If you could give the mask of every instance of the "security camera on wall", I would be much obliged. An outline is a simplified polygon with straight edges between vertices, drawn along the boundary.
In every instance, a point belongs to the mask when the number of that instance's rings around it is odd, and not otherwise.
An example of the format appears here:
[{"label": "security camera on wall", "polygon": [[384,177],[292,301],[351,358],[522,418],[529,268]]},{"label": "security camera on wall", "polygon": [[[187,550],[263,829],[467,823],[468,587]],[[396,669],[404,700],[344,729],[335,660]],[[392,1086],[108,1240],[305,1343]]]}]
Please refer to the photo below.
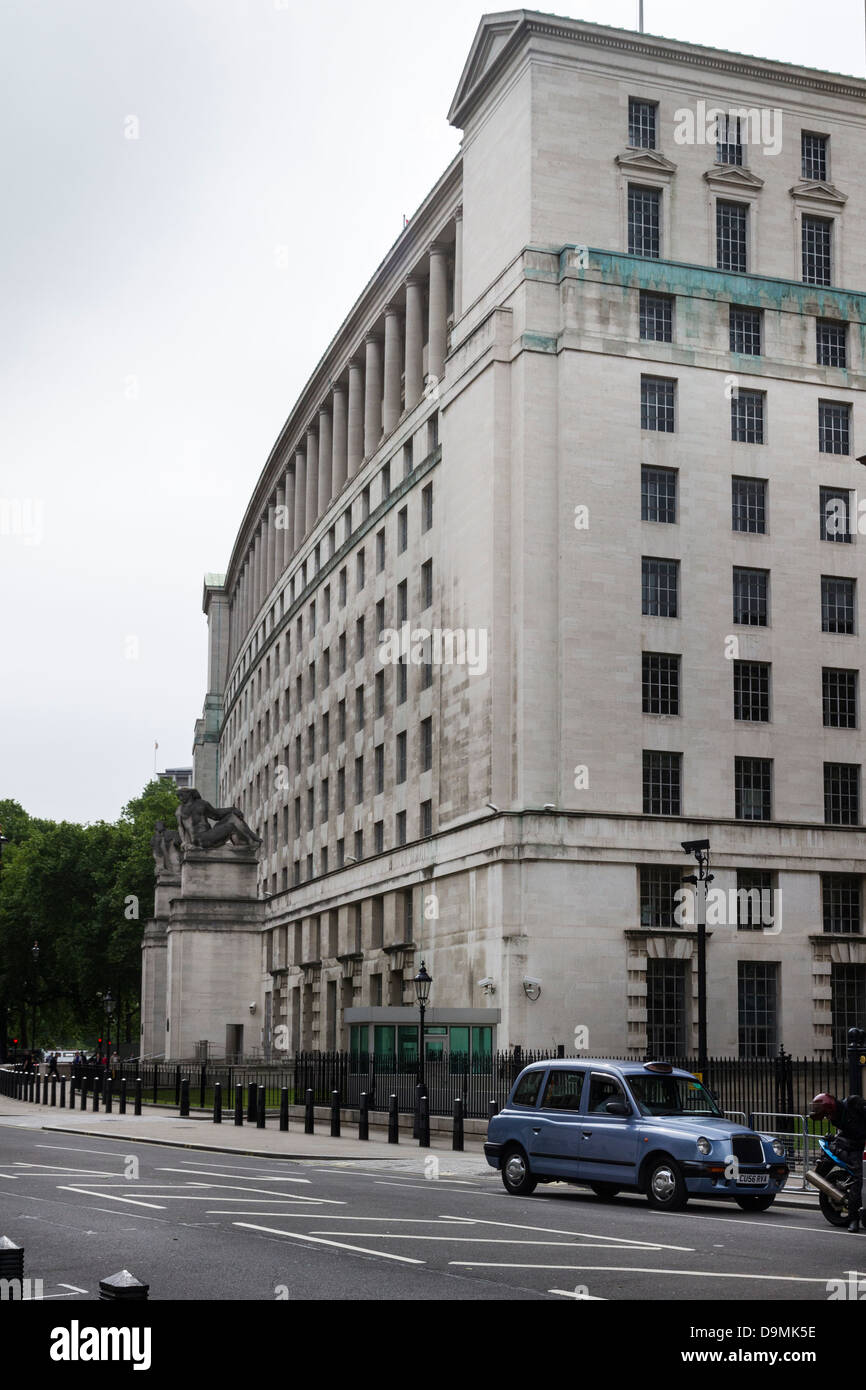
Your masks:
[{"label": "security camera on wall", "polygon": [[495,983],[492,977],[484,977],[478,981],[479,986],[486,994],[493,994],[495,991]]},{"label": "security camera on wall", "polygon": [[256,1002],[250,1002],[249,1007],[249,1012],[253,1015],[256,1011]]},{"label": "security camera on wall", "polygon": [[541,981],[531,977],[524,977],[523,982],[523,987],[525,995],[531,1000],[537,1000],[541,992]]}]

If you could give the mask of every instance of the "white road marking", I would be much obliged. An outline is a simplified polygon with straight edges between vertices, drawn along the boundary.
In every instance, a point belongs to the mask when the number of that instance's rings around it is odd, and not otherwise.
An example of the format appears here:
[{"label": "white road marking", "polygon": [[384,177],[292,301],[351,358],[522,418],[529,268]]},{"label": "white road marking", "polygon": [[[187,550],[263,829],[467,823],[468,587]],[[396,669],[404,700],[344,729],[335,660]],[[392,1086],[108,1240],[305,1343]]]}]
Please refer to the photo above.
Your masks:
[{"label": "white road marking", "polygon": [[118,1157],[118,1150],[109,1151],[93,1150],[86,1149],[75,1146],[63,1145],[41,1144],[36,1144],[34,1147],[80,1154],[84,1153],[105,1156]]},{"label": "white road marking", "polygon": [[584,1271],[597,1272],[614,1272],[695,1277],[738,1279],[745,1279],[774,1282],[802,1282],[820,1284],[826,1286],[827,1278],[815,1278],[762,1274],[721,1273],[717,1271],[697,1271],[685,1269],[661,1269],[650,1267],[563,1265],[540,1265],[471,1261],[450,1261],[449,1264],[462,1267]]},{"label": "white road marking", "polygon": [[157,1209],[165,1209],[161,1204],[117,1196],[101,1192],[96,1192],[69,1185],[58,1185],[58,1191],[66,1190],[104,1200],[110,1200]]},{"label": "white road marking", "polygon": [[294,1239],[344,1249],[350,1251],[417,1265],[426,1264],[423,1260],[396,1255],[388,1252],[381,1252],[318,1237],[310,1236],[300,1232],[285,1231],[256,1225],[250,1223],[234,1222],[235,1226],[254,1230],[269,1234],[285,1236]]},{"label": "white road marking", "polygon": [[[222,1176],[232,1177],[238,1180],[246,1181],[251,1178],[257,1181],[283,1181],[306,1185],[310,1185],[311,1180],[307,1178],[279,1175],[268,1175],[236,1173],[226,1173]],[[207,1176],[213,1176],[208,1170],[185,1168],[162,1167],[157,1171],[164,1171],[176,1173],[181,1173],[185,1175],[196,1174]],[[228,1186],[228,1183],[209,1185],[217,1185]]]},{"label": "white road marking", "polygon": [[579,1301],[610,1301],[600,1296],[595,1296],[588,1294],[577,1294],[573,1290],[549,1289],[548,1293],[561,1295]]},{"label": "white road marking", "polygon": [[58,1281],[58,1285],[59,1287],[68,1289],[76,1293],[86,1293],[89,1291],[82,1288]]},{"label": "white road marking", "polygon": [[651,1240],[644,1241],[617,1236],[610,1236],[602,1234],[555,1228],[548,1228],[516,1223],[494,1221],[482,1218],[473,1218],[460,1217],[451,1219],[458,1220],[463,1224],[470,1223],[531,1232],[538,1234],[546,1234],[561,1235],[607,1241],[618,1241],[623,1247],[631,1246],[638,1250],[642,1248],[671,1250],[675,1252],[694,1253],[694,1247],[687,1247],[665,1244]]},{"label": "white road marking", "polygon": [[[608,1245],[602,1247],[581,1241],[564,1241],[524,1240],[516,1238],[495,1238],[468,1236],[448,1236],[375,1232],[353,1232],[351,1233],[359,1238],[375,1238],[385,1240],[391,1239],[395,1240],[434,1241],[448,1243],[493,1244],[515,1244],[523,1246],[544,1246],[555,1249],[566,1248],[580,1248],[597,1250],[633,1250],[632,1244]],[[648,1247],[640,1253],[651,1253],[663,1247]]]}]

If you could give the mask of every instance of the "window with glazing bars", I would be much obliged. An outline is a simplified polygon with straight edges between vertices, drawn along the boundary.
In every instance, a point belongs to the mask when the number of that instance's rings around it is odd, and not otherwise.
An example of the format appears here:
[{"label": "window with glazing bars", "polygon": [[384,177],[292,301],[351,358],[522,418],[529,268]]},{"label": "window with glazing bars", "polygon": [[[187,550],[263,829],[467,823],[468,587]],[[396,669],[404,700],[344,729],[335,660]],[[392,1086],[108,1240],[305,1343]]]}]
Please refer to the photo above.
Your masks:
[{"label": "window with glazing bars", "polygon": [[672,342],[673,299],[669,296],[640,290],[639,305],[639,335],[642,340],[646,340]]},{"label": "window with glazing bars", "polygon": [[673,469],[652,467],[648,465],[641,465],[641,520],[663,523],[675,523],[677,519],[677,471]]},{"label": "window with glazing bars", "polygon": [[675,905],[675,894],[682,888],[683,868],[672,867],[640,866],[639,872],[640,890],[640,925],[645,928],[673,928],[678,925],[674,920]]},{"label": "window with glazing bars", "polygon": [[852,543],[854,538],[851,523],[849,490],[822,486],[819,490],[819,533],[822,540],[840,543]]},{"label": "window with glazing bars", "polygon": [[850,406],[846,403],[819,401],[818,405],[819,419],[819,451],[833,454],[846,455],[850,454]]},{"label": "window with glazing bars", "polygon": [[801,135],[801,174],[803,179],[826,181],[828,168],[827,156],[828,142],[828,137],[814,134],[803,131]]},{"label": "window with glazing bars", "polygon": [[731,351],[747,355],[760,355],[762,351],[762,310],[731,305],[729,317],[729,342]]},{"label": "window with glazing bars", "polygon": [[743,146],[741,117],[723,114],[718,117],[716,133],[716,163],[743,166]]},{"label": "window with glazing bars", "polygon": [[763,870],[746,869],[737,871],[737,930],[761,930],[766,926],[772,926],[775,918],[774,897],[774,876],[771,871]]},{"label": "window with glazing bars", "polygon": [[630,147],[656,149],[656,123],[657,107],[656,103],[636,98],[629,98],[628,125],[628,143]]},{"label": "window with glazing bars", "polygon": [[732,576],[733,586],[733,623],[765,627],[768,623],[768,589],[769,571],[742,567],[734,567]]},{"label": "window with glazing bars", "polygon": [[757,534],[765,534],[767,527],[767,480],[733,476],[732,481],[732,529],[736,531]]},{"label": "window with glazing bars", "polygon": [[735,818],[739,820],[756,821],[768,821],[772,819],[771,788],[772,760],[757,758],[736,757],[735,762]]},{"label": "window with glazing bars", "polygon": [[847,364],[847,324],[836,321],[817,319],[816,324],[816,356],[817,364],[845,368]]},{"label": "window with glazing bars", "polygon": [[831,285],[831,251],[832,221],[827,219],[804,215],[802,219],[802,278],[805,283],[824,285]]},{"label": "window with glazing bars", "polygon": [[734,442],[764,443],[764,393],[750,390],[739,390],[731,399],[731,437]]},{"label": "window with glazing bars", "polygon": [[380,744],[375,746],[374,753],[374,766],[375,788],[376,795],[384,792],[384,745]]},{"label": "window with glazing bars", "polygon": [[833,963],[831,969],[831,1006],[833,1051],[836,1058],[845,1058],[847,1054],[849,1028],[862,1026],[866,1008],[866,966],[861,964]]},{"label": "window with glazing bars", "polygon": [[830,668],[822,668],[822,679],[823,724],[828,727],[847,728],[855,728],[857,723],[857,670]]},{"label": "window with glazing bars", "polygon": [[718,200],[716,210],[716,233],[717,269],[744,273],[747,269],[747,205],[726,202]]},{"label": "window with glazing bars", "polygon": [[679,815],[681,811],[681,754],[658,751],[643,751],[643,810],[644,814],[669,815]]},{"label": "window with glazing bars", "polygon": [[642,557],[642,614],[649,616],[678,617],[678,561],[653,557]]},{"label": "window with glazing bars", "polygon": [[355,803],[361,803],[364,797],[363,774],[363,755],[355,757],[355,762],[354,766],[355,772]]},{"label": "window with glazing bars", "polygon": [[833,763],[824,762],[824,801],[825,823],[829,825],[859,825],[859,800],[860,766],[855,764]]},{"label": "window with glazing bars", "polygon": [[673,432],[675,428],[675,380],[648,376],[641,376],[641,429],[665,432]]},{"label": "window with glazing bars", "polygon": [[735,661],[733,665],[734,707],[734,719],[741,721],[768,722],[770,717],[770,663]]},{"label": "window with glazing bars", "polygon": [[658,258],[660,254],[660,191],[629,184],[628,193],[628,251],[630,255]]},{"label": "window with glazing bars", "polygon": [[778,965],[774,962],[740,961],[738,965],[738,1044],[740,1057],[773,1057],[777,1051],[777,1021]]},{"label": "window with glazing bars", "polygon": [[822,886],[823,930],[827,934],[861,933],[861,877],[857,875],[843,874],[823,874],[821,878]]},{"label": "window with glazing bars", "polygon": [[821,576],[821,599],[822,631],[846,634],[853,634],[855,630],[855,580],[830,576]]},{"label": "window with glazing bars", "polygon": [[647,1035],[648,1054],[657,1057],[681,1057],[687,1050],[686,977],[687,961],[660,959],[650,957],[647,961],[646,981]]},{"label": "window with glazing bars", "polygon": [[642,710],[644,714],[679,715],[680,655],[645,652],[642,655]]}]

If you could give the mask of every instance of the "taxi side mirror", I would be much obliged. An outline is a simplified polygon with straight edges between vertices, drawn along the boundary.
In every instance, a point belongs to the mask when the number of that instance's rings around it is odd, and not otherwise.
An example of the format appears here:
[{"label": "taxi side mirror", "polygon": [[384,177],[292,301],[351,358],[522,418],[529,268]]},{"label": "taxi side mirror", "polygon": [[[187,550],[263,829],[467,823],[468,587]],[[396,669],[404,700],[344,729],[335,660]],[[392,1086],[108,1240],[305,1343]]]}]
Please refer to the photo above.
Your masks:
[{"label": "taxi side mirror", "polygon": [[624,1101],[618,1100],[609,1100],[605,1106],[606,1113],[621,1116],[628,1116],[631,1112],[629,1107]]}]

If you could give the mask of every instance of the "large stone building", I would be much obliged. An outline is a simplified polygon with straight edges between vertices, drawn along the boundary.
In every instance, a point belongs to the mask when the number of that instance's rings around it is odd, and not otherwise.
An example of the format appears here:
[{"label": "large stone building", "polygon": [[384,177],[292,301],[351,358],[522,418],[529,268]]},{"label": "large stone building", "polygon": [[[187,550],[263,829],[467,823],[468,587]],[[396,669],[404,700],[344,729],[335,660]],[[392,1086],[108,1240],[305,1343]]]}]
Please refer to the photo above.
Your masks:
[{"label": "large stone building", "polygon": [[[593,1053],[692,1052],[696,1041],[695,926],[677,922],[672,897],[691,867],[680,841],[708,837],[714,876],[708,943],[710,1053],[825,1053],[866,1003],[866,946],[862,934],[859,633],[864,546],[858,530],[856,442],[866,370],[866,213],[866,81],[520,10],[483,18],[449,112],[463,145],[348,314],[288,417],[250,497],[225,574],[205,580],[211,655],[205,711],[196,731],[195,783],[219,805],[238,804],[263,838],[261,1010],[242,1046],[271,1048],[278,1024],[289,1047],[361,1046],[411,1055],[417,1034],[412,979],[423,956],[434,979],[427,1051],[513,1046],[588,1045]],[[403,660],[379,635],[409,624]],[[225,1019],[215,1016],[210,1037],[220,1047]]]}]

